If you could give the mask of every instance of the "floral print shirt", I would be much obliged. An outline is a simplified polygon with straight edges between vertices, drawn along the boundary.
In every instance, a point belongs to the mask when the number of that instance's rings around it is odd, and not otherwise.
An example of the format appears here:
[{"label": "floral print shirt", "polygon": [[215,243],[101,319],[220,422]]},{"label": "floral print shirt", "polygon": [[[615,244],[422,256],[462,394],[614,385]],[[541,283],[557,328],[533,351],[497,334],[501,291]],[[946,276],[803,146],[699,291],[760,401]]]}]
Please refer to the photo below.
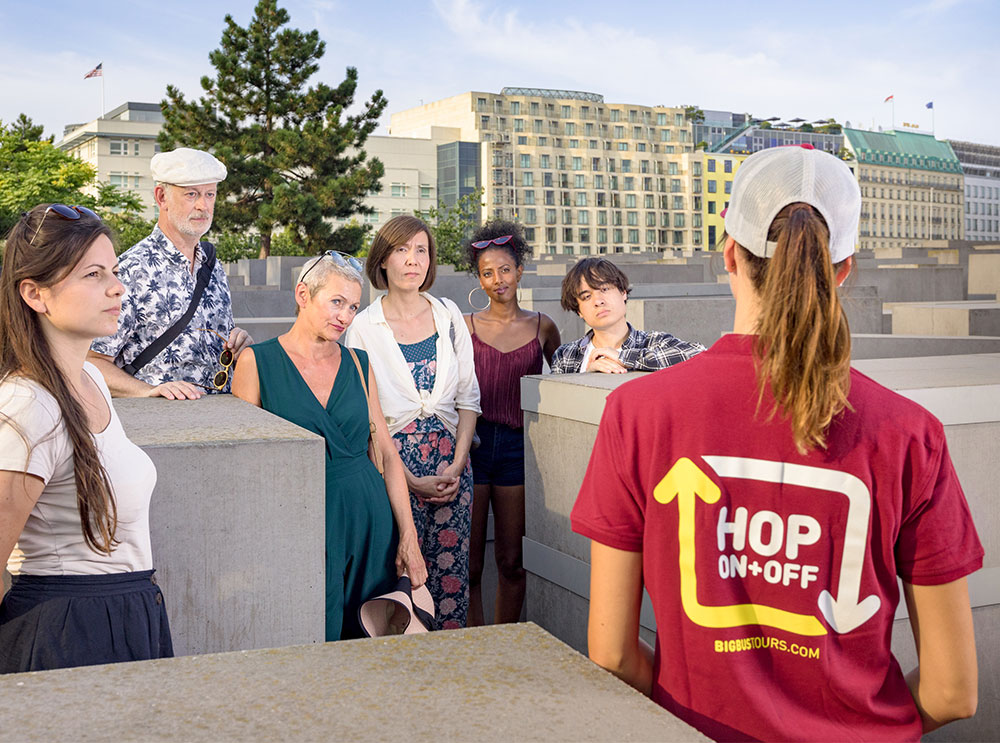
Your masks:
[{"label": "floral print shirt", "polygon": [[[94,340],[92,351],[112,357],[116,366],[125,367],[185,313],[193,296],[197,272],[206,256],[200,244],[196,251],[194,273],[189,261],[156,225],[151,234],[119,257],[119,277],[126,288],[116,334]],[[154,386],[168,381],[183,380],[206,386],[213,392],[212,377],[220,369],[219,356],[234,325],[230,292],[222,262],[216,261],[211,277],[189,324],[171,343],[137,372],[135,377]],[[221,337],[198,328],[206,328],[220,333]],[[227,383],[222,392],[230,391]]]}]

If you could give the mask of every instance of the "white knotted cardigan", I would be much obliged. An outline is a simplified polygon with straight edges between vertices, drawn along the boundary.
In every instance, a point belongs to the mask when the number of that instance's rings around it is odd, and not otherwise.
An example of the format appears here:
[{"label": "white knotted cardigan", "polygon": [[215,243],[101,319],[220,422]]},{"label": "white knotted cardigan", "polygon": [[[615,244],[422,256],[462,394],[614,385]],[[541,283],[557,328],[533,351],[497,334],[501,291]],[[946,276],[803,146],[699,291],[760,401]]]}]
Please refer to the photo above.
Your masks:
[{"label": "white knotted cardigan", "polygon": [[479,387],[475,372],[471,337],[457,304],[446,298],[438,299],[426,293],[420,293],[431,304],[437,336],[436,351],[437,364],[434,384],[432,390],[418,390],[402,353],[384,314],[381,295],[357,316],[344,335],[347,346],[364,350],[368,353],[378,388],[380,401],[390,434],[395,434],[416,419],[437,416],[452,434],[456,434],[459,420],[458,408],[481,413]]}]

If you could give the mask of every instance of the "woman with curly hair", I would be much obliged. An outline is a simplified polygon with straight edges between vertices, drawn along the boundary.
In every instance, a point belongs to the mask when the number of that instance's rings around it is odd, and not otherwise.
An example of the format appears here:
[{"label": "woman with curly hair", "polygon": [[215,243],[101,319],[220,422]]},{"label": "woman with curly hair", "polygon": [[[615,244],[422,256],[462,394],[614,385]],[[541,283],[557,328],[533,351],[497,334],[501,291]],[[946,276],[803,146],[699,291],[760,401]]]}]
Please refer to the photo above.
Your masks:
[{"label": "woman with curly hair", "polygon": [[476,231],[466,246],[467,261],[488,301],[484,308],[464,316],[471,335],[483,410],[476,427],[481,444],[472,453],[474,488],[470,550],[470,624],[484,624],[481,588],[488,514],[492,507],[495,530],[494,550],[499,577],[494,616],[495,623],[516,622],[520,617],[526,588],[521,544],[525,531],[525,508],[523,419],[520,401],[520,377],[543,372],[543,357],[551,364],[553,353],[560,344],[560,334],[551,317],[520,308],[517,294],[526,256],[531,253],[518,223],[492,220]]}]

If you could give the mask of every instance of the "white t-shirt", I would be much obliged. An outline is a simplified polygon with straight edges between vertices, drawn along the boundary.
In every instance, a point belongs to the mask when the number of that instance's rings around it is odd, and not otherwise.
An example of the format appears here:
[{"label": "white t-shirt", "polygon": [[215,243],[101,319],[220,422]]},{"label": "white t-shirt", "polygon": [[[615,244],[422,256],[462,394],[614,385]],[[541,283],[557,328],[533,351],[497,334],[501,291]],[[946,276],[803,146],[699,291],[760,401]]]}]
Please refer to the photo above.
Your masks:
[{"label": "white t-shirt", "polygon": [[155,467],[147,455],[127,438],[112,404],[110,393],[102,376],[93,364],[85,363],[84,368],[101,390],[111,412],[110,422],[104,431],[94,434],[99,456],[111,484],[118,510],[117,545],[109,556],[94,551],[85,542],[77,502],[72,444],[65,429],[56,399],[34,382],[20,377],[11,377],[0,383],[0,411],[16,424],[21,434],[8,422],[0,422],[0,469],[28,473],[40,477],[45,483],[42,494],[32,510],[7,564],[10,574],[53,575],[106,574],[152,569],[148,516],[149,502],[156,479]]}]

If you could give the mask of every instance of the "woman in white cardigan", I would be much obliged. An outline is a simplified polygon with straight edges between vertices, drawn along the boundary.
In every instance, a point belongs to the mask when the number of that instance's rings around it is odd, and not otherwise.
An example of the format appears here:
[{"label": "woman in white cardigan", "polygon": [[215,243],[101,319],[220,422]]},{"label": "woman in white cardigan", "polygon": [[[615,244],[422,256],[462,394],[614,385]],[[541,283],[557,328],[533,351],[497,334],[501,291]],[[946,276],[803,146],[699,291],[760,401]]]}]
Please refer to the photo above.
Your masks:
[{"label": "woman in white cardigan", "polygon": [[385,224],[374,239],[365,270],[373,287],[388,290],[357,316],[345,335],[347,345],[367,351],[374,371],[383,412],[405,468],[412,510],[428,572],[427,584],[435,600],[437,626],[443,629],[465,627],[468,607],[468,565],[471,503],[473,483],[468,455],[480,409],[470,334],[457,306],[449,299],[440,300],[426,293],[435,278],[436,256],[433,238],[425,222],[413,216],[397,216]]}]

